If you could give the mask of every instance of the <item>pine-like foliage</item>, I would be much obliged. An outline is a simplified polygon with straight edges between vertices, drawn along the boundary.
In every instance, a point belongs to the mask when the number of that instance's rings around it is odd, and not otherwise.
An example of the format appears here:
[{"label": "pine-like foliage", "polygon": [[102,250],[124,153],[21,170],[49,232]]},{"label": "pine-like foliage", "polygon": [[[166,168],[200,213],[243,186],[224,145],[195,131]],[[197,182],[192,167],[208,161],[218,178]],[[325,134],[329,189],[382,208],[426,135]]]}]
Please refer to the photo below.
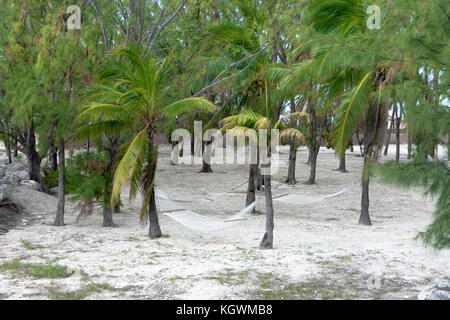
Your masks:
[{"label": "pine-like foliage", "polygon": [[426,231],[419,233],[418,238],[422,239],[426,245],[430,245],[438,249],[441,249],[450,247],[450,171],[446,162],[440,161],[431,162],[420,160],[415,160],[408,163],[398,163],[390,161],[374,166],[374,171],[382,182],[394,185],[403,188],[422,187],[426,189],[426,194],[436,198],[436,209],[433,214],[434,218],[432,224],[427,227]]}]

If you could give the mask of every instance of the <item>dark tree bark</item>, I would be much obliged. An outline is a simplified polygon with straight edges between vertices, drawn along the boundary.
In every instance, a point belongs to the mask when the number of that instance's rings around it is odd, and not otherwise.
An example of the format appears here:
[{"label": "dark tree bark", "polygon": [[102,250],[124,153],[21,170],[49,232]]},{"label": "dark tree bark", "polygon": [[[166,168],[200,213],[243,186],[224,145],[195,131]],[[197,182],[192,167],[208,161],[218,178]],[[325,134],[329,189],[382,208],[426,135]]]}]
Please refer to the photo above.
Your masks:
[{"label": "dark tree bark", "polygon": [[400,158],[400,129],[401,121],[402,107],[400,104],[399,114],[397,114],[396,119],[396,159],[395,157],[396,162],[399,162]]},{"label": "dark tree bark", "polygon": [[266,214],[266,218],[265,233],[260,243],[259,248],[262,249],[273,249],[273,241],[274,219],[274,213],[272,193],[271,186],[271,175],[265,175],[264,178],[265,194]]},{"label": "dark tree bark", "polygon": [[308,158],[306,162],[305,163],[305,164],[310,165],[311,165],[311,160],[312,158],[311,153],[311,149],[310,147],[306,148],[308,149]]},{"label": "dark tree bark", "polygon": [[[294,140],[290,141],[289,161],[288,174],[287,178],[285,182],[286,183],[290,185],[294,185],[296,184],[295,173],[296,165],[297,149],[297,145],[296,145]],[[295,100],[291,98],[290,103],[290,109],[291,113],[295,113],[296,111],[296,107]],[[296,123],[294,119],[290,119],[290,127],[294,127]]]},{"label": "dark tree bark", "polygon": [[65,175],[64,171],[65,163],[65,147],[63,138],[59,138],[58,141],[58,180],[59,184],[58,189],[58,201],[56,215],[54,225],[57,226],[64,226],[65,196]]},{"label": "dark tree bark", "polygon": [[[359,224],[370,226],[371,222],[369,212],[369,190],[370,176],[366,169],[370,163],[377,161],[383,145],[383,137],[385,136],[386,126],[387,108],[390,104],[390,100],[388,97],[381,108],[377,100],[372,101],[365,120],[364,137],[363,145],[364,143],[364,161],[362,179],[361,209],[360,213]],[[381,70],[377,70],[377,77],[374,82],[374,91],[377,92],[380,86],[384,83],[386,75],[385,71]]]},{"label": "dark tree bark", "polygon": [[49,137],[49,152],[50,168],[52,171],[56,171],[58,167],[58,156],[57,147],[55,147],[53,139],[50,139]]},{"label": "dark tree bark", "polygon": [[148,208],[149,224],[150,222],[149,229],[149,237],[152,239],[158,238],[162,237],[162,233],[160,228],[157,210],[155,198],[155,193],[154,188],[153,188]]},{"label": "dark tree bark", "polygon": [[213,172],[211,168],[211,153],[212,143],[210,142],[204,142],[203,145],[203,149],[204,155],[202,168],[200,172],[198,173],[211,173]]},{"label": "dark tree bark", "polygon": [[345,150],[339,157],[339,165],[337,169],[337,171],[344,173],[345,173],[349,172],[346,169],[346,159]]},{"label": "dark tree bark", "polygon": [[[369,186],[370,178],[363,173],[362,184],[361,206],[360,216],[359,220],[359,224],[364,225],[370,226],[372,224],[371,221],[369,213]],[[365,159],[364,164],[368,163],[367,162],[367,159]]]},{"label": "dark tree bark", "polygon": [[110,176],[105,185],[105,196],[103,208],[103,227],[118,227],[113,221],[113,215],[112,217],[113,209],[111,206],[110,196],[112,193],[114,176],[111,172],[114,166],[119,147],[118,143],[118,139],[116,136],[112,136],[106,138],[108,146],[107,145],[108,153],[108,160],[106,169],[104,174],[109,174]]},{"label": "dark tree bark", "polygon": [[308,103],[311,117],[311,137],[310,158],[311,156],[310,163],[311,166],[309,178],[304,184],[315,184],[316,174],[316,168],[318,155],[322,143],[323,125],[325,115],[323,116],[324,118],[319,117],[316,112],[315,107],[312,103]]},{"label": "dark tree bark", "polygon": [[[246,207],[250,206],[250,205],[256,201],[256,192],[255,179],[258,169],[258,165],[256,164],[250,164],[249,169],[248,186],[246,196]],[[257,210],[255,209],[254,209],[252,213],[253,213]]]},{"label": "dark tree bark", "polygon": [[13,156],[16,157],[17,157],[18,153],[18,143],[17,138],[14,138],[13,141]]},{"label": "dark tree bark", "polygon": [[8,159],[8,163],[11,164],[12,162],[12,154],[11,145],[9,141],[8,142],[9,138],[8,138],[4,140],[5,149],[7,154]]},{"label": "dark tree bark", "polygon": [[411,159],[412,151],[412,137],[409,132],[409,129],[408,132],[408,151],[407,158],[408,160]]},{"label": "dark tree bark", "polygon": [[28,162],[28,172],[31,180],[37,181],[42,184],[42,179],[40,174],[40,170],[41,158],[38,153],[36,149],[36,141],[34,129],[33,125],[26,130],[26,142],[25,149]]},{"label": "dark tree bark", "polygon": [[114,227],[116,226],[113,221],[112,210],[113,209],[109,206],[104,206],[103,209],[103,227]]},{"label": "dark tree bark", "polygon": [[295,176],[296,164],[297,148],[294,141],[290,141],[289,161],[288,174],[287,178],[285,182],[286,183],[290,185],[295,185],[297,181],[296,182]]}]

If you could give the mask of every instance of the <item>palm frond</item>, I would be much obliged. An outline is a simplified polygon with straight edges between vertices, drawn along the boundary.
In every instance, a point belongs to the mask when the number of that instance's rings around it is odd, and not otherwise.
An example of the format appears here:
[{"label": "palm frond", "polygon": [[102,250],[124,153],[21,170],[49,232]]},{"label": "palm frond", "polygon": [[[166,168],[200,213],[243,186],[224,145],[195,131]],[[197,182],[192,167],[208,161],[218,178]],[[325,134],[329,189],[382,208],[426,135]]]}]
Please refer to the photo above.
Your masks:
[{"label": "palm frond", "polygon": [[115,120],[111,120],[109,121],[105,121],[90,123],[83,125],[76,130],[73,137],[74,141],[84,141],[92,137],[99,137],[103,135],[109,136],[114,134],[118,134],[128,128],[129,128],[130,122]]},{"label": "palm frond", "polygon": [[285,143],[294,141],[295,142],[300,143],[304,141],[304,135],[298,130],[294,128],[287,128],[281,131],[280,132],[280,137],[281,141]]},{"label": "palm frond", "polygon": [[217,108],[215,104],[205,98],[188,98],[181,100],[177,101],[167,106],[162,108],[163,113],[168,116],[174,116],[186,112],[197,110],[202,110],[210,112],[214,112]]},{"label": "palm frond", "polygon": [[82,112],[80,114],[77,118],[77,121],[83,120],[90,121],[95,121],[99,119],[106,120],[123,120],[130,119],[130,115],[128,111],[124,108],[120,106],[112,104],[94,104],[93,104]]},{"label": "palm frond", "polygon": [[147,132],[144,130],[137,134],[128,146],[125,152],[119,162],[115,172],[114,179],[112,195],[111,199],[111,203],[115,203],[119,198],[120,193],[127,180],[133,175],[133,171],[138,163],[142,162],[142,160],[147,152],[148,148],[148,137]]},{"label": "palm frond", "polygon": [[369,71],[363,78],[355,89],[351,92],[349,96],[344,98],[342,104],[336,109],[336,124],[333,130],[334,142],[335,147],[338,154],[345,152],[348,142],[351,137],[356,126],[362,117],[363,113],[369,106],[369,97],[371,89],[371,76],[374,71]]}]

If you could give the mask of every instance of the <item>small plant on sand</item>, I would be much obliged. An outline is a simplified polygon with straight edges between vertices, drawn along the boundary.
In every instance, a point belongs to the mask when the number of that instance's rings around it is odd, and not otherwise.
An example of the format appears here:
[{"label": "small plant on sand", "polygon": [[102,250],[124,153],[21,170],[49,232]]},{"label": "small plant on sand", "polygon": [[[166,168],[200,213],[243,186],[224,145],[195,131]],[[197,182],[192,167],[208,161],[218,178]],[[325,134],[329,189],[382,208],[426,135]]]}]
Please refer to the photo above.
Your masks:
[{"label": "small plant on sand", "polygon": [[10,261],[6,262],[0,265],[0,271],[4,272],[7,271],[14,275],[22,276],[26,276],[38,278],[45,278],[52,279],[61,278],[65,278],[71,275],[68,271],[67,267],[56,264],[46,263],[45,264],[39,263],[25,263],[21,262],[21,259],[17,258]]},{"label": "small plant on sand", "polygon": [[53,300],[80,300],[84,299],[92,294],[99,293],[103,290],[114,290],[113,286],[106,282],[101,283],[91,283],[83,287],[78,290],[70,291],[64,291],[54,288],[49,289],[48,297]]}]

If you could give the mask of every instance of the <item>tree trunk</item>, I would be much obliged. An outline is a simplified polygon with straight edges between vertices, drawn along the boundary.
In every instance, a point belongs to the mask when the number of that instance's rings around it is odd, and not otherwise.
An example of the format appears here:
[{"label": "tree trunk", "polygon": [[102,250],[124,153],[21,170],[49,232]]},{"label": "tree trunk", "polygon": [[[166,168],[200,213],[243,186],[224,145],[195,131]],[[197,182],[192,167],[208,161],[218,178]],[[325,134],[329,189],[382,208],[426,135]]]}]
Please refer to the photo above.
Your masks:
[{"label": "tree trunk", "polygon": [[112,208],[107,206],[104,206],[103,209],[103,227],[116,227],[116,226],[113,221],[112,210]]},{"label": "tree trunk", "polygon": [[25,148],[28,164],[28,171],[30,179],[40,183],[43,189],[48,191],[48,189],[45,185],[42,179],[40,172],[41,170],[40,165],[42,160],[38,153],[36,149],[36,142],[34,129],[34,125],[32,123],[31,127],[27,128],[26,133],[26,143]]},{"label": "tree trunk", "polygon": [[54,145],[53,141],[51,141],[49,147],[49,153],[50,167],[52,171],[56,171],[58,167],[58,164],[57,149]]},{"label": "tree trunk", "polygon": [[390,142],[390,138],[393,130],[395,121],[396,107],[395,107],[391,118],[391,122],[388,130],[386,136],[386,140],[384,152],[383,154],[386,156],[388,154],[388,150]]},{"label": "tree trunk", "polygon": [[6,141],[10,139],[8,138],[6,138],[4,141],[5,148],[7,155],[8,159],[8,163],[11,164],[12,162],[12,156],[11,145],[9,141]]},{"label": "tree trunk", "polygon": [[106,200],[104,204],[103,205],[103,227],[117,227],[117,226],[113,221],[113,210],[110,203],[110,196],[112,192],[112,180],[111,180],[105,185],[105,189],[106,197],[105,195]]},{"label": "tree trunk", "polygon": [[274,212],[272,195],[271,184],[271,175],[264,175],[265,191],[266,215],[266,227],[265,225],[266,230],[264,235],[260,243],[259,248],[262,249],[273,249],[273,241],[274,219]]},{"label": "tree trunk", "polygon": [[399,162],[400,158],[400,129],[401,121],[402,109],[402,105],[400,105],[399,114],[397,114],[396,119],[396,157],[395,159],[397,163]]},{"label": "tree trunk", "polygon": [[407,158],[408,160],[411,159],[412,151],[412,137],[409,132],[409,129],[408,132],[408,151]]},{"label": "tree trunk", "polygon": [[150,222],[149,229],[149,237],[152,239],[162,237],[162,233],[160,228],[157,210],[155,198],[155,194],[154,187],[153,188],[148,208],[149,224]]},{"label": "tree trunk", "polygon": [[311,153],[311,149],[310,147],[306,148],[308,149],[308,159],[306,163],[304,164],[311,165],[311,160],[312,158]]},{"label": "tree trunk", "polygon": [[[256,201],[256,195],[255,177],[257,173],[258,169],[258,165],[256,164],[250,164],[249,169],[248,186],[246,196],[246,207],[250,206],[252,204]],[[257,211],[254,208],[253,212]]]},{"label": "tree trunk", "polygon": [[108,157],[108,161],[106,170],[105,174],[107,178],[105,185],[105,190],[103,210],[103,227],[118,227],[113,221],[113,215],[112,217],[113,209],[111,206],[111,195],[112,193],[114,176],[112,172],[116,159],[119,147],[118,144],[118,139],[115,135],[110,137],[106,137],[107,143]]},{"label": "tree trunk", "polygon": [[203,159],[203,163],[201,171],[198,173],[211,173],[213,172],[211,168],[211,153],[212,143],[210,142],[207,142],[203,143],[203,154],[204,158]]},{"label": "tree trunk", "polygon": [[296,163],[297,148],[294,141],[290,141],[289,164],[287,180],[284,182],[290,185],[295,185],[296,183],[295,175]]},{"label": "tree trunk", "polygon": [[13,156],[16,157],[17,157],[18,153],[18,143],[16,138],[14,138],[13,141]]},{"label": "tree trunk", "polygon": [[64,139],[59,137],[58,142],[58,180],[59,184],[58,193],[58,201],[56,215],[54,225],[57,226],[64,226],[64,220],[65,198],[65,175],[64,171],[65,163],[65,152]]},{"label": "tree trunk", "polygon": [[349,172],[346,169],[346,161],[345,150],[339,157],[339,165],[337,169],[337,171],[344,173],[345,173]]},{"label": "tree trunk", "polygon": [[369,186],[370,178],[363,173],[362,184],[361,206],[360,218],[359,219],[359,224],[364,225],[370,226],[371,225],[371,221],[369,213]]},{"label": "tree trunk", "polygon": [[317,150],[311,151],[311,165],[309,178],[305,184],[315,184],[316,175],[316,171],[317,159],[319,150],[315,149]]}]

